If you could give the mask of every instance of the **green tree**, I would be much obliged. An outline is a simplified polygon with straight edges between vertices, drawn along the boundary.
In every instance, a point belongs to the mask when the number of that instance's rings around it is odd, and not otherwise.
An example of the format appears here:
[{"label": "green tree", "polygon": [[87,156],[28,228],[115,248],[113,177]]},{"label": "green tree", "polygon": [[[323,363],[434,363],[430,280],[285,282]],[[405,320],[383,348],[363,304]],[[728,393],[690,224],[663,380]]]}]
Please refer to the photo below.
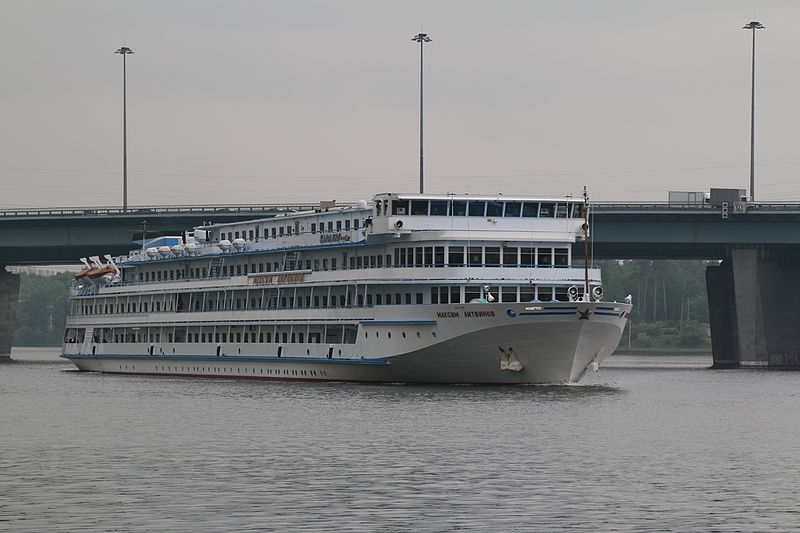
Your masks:
[{"label": "green tree", "polygon": [[17,308],[16,327],[13,342],[14,346],[57,346],[61,344],[64,331],[68,307],[69,289],[73,276],[70,272],[47,277],[30,274],[21,274],[19,301]]},{"label": "green tree", "polygon": [[613,301],[622,301],[628,294],[632,295],[634,307],[632,318],[633,324],[632,347],[645,348],[660,348],[679,347],[706,348],[711,345],[708,333],[708,309],[705,279],[705,270],[710,262],[695,260],[630,260],[626,261],[600,261],[606,298]]}]

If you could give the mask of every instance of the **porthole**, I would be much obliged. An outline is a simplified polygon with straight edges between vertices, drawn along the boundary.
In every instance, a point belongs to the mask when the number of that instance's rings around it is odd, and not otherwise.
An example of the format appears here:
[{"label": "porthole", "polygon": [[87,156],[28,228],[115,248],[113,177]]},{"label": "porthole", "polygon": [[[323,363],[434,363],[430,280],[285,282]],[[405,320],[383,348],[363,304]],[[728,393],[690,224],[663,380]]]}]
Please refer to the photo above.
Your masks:
[{"label": "porthole", "polygon": [[432,335],[435,339],[437,337],[437,333],[434,331],[433,330]]},{"label": "porthole", "polygon": [[368,338],[368,332],[365,331],[365,338]]},{"label": "porthole", "polygon": [[406,338],[406,334],[403,330],[402,335],[403,336],[401,337]]},{"label": "porthole", "polygon": [[379,337],[379,333],[377,330],[375,333],[376,338]]},{"label": "porthole", "polygon": [[310,349],[308,349],[306,351],[308,356],[309,354],[310,356]]},{"label": "porthole", "polygon": [[421,336],[420,332],[418,331],[417,330],[416,335],[419,339]]},{"label": "porthole", "polygon": [[391,338],[391,332],[390,331],[388,332],[387,333],[388,338]]}]

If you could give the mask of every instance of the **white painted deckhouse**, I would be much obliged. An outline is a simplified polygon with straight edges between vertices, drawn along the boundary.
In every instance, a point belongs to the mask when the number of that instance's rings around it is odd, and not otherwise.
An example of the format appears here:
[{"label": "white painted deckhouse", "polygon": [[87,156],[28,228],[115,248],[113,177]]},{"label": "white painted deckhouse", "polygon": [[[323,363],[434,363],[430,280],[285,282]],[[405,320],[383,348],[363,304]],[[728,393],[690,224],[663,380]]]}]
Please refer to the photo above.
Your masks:
[{"label": "white painted deckhouse", "polygon": [[154,238],[127,256],[83,259],[86,268],[75,277],[62,354],[81,370],[120,373],[271,379],[446,383],[574,383],[616,349],[631,308],[629,303],[603,302],[599,269],[584,268],[584,257],[572,258],[572,244],[585,237],[583,199],[386,193],[355,205],[339,206],[329,201],[310,211],[285,211],[272,218],[197,227],[181,236]]}]

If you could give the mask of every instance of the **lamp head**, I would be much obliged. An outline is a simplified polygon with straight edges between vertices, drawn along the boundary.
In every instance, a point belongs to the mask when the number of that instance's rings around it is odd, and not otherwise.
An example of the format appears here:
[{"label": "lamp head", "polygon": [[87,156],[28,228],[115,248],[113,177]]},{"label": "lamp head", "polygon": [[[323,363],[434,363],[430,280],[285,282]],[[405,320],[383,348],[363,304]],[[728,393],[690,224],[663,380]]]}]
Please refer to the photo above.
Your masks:
[{"label": "lamp head", "polygon": [[134,53],[133,50],[128,47],[124,46],[115,51],[116,54],[120,54],[125,55]]},{"label": "lamp head", "polygon": [[761,29],[765,29],[765,25],[764,27],[760,22],[756,21],[752,21],[747,24],[741,29],[752,30]]},{"label": "lamp head", "polygon": [[413,41],[422,43],[423,42],[431,42],[432,40],[427,34],[423,33],[420,33],[410,39]]}]

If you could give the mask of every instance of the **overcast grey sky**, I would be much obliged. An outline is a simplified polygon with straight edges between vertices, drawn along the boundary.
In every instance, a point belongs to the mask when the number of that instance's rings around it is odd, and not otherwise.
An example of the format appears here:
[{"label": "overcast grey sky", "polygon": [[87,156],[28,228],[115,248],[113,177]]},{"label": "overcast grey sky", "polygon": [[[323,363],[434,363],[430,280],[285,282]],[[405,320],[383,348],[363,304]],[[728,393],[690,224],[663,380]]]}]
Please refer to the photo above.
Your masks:
[{"label": "overcast grey sky", "polygon": [[593,200],[666,200],[667,190],[702,190],[715,186],[749,185],[750,34],[740,28],[755,16],[768,27],[757,35],[757,197],[766,200],[800,200],[800,104],[800,1],[396,1],[52,1],[4,0],[0,5],[0,206],[113,205],[121,203],[122,59],[112,52],[124,43],[136,51],[128,60],[129,201],[131,205],[369,198],[380,191],[416,192],[418,184],[418,45],[409,39],[422,28],[435,40],[425,48],[425,118],[427,191],[548,195],[578,194],[586,182]]}]

